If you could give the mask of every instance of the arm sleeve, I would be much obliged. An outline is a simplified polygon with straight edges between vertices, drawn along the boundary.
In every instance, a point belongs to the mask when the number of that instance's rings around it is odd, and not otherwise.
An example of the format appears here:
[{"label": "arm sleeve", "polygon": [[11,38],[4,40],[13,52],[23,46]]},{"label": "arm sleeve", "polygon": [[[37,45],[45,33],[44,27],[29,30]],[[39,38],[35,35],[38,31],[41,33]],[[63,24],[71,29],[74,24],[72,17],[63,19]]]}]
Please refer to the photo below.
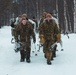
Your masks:
[{"label": "arm sleeve", "polygon": [[30,28],[31,26],[30,30],[30,34],[32,35],[34,41],[36,41],[35,33],[33,28],[31,24]]}]

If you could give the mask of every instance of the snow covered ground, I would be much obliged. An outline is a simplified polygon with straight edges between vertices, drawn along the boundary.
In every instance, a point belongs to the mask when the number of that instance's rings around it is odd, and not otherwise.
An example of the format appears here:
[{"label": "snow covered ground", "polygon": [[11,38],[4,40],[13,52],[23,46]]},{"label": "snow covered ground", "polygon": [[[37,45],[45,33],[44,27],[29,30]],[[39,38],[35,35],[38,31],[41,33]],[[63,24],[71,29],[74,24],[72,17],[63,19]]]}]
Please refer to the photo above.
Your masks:
[{"label": "snow covered ground", "polygon": [[[20,56],[19,52],[17,53],[14,52],[14,44],[11,44],[11,37],[12,39],[11,32],[11,27],[6,26],[1,29],[0,30],[0,75],[76,75],[76,34],[69,34],[70,38],[68,39],[66,35],[62,35],[63,47],[64,51],[61,51],[61,48],[59,43],[58,46],[57,57],[52,61],[52,65],[47,65],[46,63],[46,59],[45,59],[42,51],[42,47],[40,50],[41,51],[36,53],[39,55],[35,56],[35,55],[36,54],[31,52],[31,63],[26,63],[26,61],[24,62],[20,62]],[[32,42],[32,50],[35,50],[34,45]],[[37,44],[39,39],[38,38],[38,33],[37,36]],[[36,47],[38,51],[38,47],[36,45]]]}]

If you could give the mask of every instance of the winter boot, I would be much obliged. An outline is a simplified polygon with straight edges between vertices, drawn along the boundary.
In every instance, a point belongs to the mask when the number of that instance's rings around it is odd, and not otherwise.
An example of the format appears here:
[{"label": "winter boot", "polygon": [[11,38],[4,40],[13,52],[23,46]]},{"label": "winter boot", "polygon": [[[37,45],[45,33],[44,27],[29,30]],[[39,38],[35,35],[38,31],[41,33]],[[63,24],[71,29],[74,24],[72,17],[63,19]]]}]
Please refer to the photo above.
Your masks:
[{"label": "winter boot", "polygon": [[30,60],[30,55],[31,54],[27,53],[26,58],[26,62],[28,63],[32,62]]},{"label": "winter boot", "polygon": [[21,57],[20,62],[24,62],[25,60],[25,58],[24,51],[20,51]]},{"label": "winter boot", "polygon": [[47,61],[47,64],[50,65],[52,64],[51,61]]},{"label": "winter boot", "polygon": [[29,57],[27,60],[26,58],[26,62],[29,63],[31,62]]},{"label": "winter boot", "polygon": [[28,63],[32,62],[30,60],[30,52],[27,52],[26,50],[26,62]]},{"label": "winter boot", "polygon": [[24,62],[25,60],[24,59],[20,59],[20,62]]}]

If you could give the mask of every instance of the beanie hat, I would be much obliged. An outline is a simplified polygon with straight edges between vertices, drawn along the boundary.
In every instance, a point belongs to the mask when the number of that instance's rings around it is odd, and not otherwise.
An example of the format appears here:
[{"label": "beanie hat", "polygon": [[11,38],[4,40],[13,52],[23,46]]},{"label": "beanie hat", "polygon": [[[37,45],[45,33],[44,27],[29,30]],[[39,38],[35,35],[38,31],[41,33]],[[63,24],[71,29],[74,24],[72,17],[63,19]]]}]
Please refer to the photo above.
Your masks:
[{"label": "beanie hat", "polygon": [[46,13],[46,18],[49,17],[50,17],[51,19],[52,15],[48,13],[47,15]]}]

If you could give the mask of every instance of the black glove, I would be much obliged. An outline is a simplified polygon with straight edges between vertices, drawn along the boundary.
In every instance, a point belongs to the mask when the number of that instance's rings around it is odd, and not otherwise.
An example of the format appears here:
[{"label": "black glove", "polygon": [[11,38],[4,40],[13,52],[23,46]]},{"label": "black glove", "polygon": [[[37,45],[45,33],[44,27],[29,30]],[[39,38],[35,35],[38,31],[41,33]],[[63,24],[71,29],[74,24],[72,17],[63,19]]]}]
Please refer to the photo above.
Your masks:
[{"label": "black glove", "polygon": [[14,22],[12,22],[11,27],[14,28],[15,27]]},{"label": "black glove", "polygon": [[33,42],[35,43],[36,41],[34,38]]},{"label": "black glove", "polygon": [[20,40],[16,40],[17,44],[19,41]]}]

